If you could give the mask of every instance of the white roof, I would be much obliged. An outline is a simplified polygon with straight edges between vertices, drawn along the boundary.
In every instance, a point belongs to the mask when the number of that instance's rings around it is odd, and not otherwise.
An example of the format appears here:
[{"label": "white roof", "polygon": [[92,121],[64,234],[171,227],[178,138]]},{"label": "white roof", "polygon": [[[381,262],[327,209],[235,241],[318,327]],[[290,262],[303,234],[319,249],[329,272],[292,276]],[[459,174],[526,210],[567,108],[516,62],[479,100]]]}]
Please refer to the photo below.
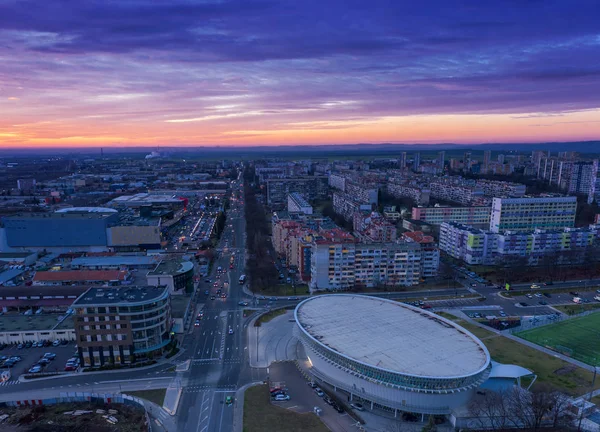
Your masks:
[{"label": "white roof", "polygon": [[296,310],[297,321],[316,340],[337,352],[358,361],[375,367],[403,374],[430,377],[455,377],[472,375],[486,368],[490,361],[489,353],[483,344],[473,335],[450,321],[429,312],[401,303],[369,296],[336,294],[313,297],[301,303]]},{"label": "white roof", "polygon": [[56,213],[82,212],[97,213],[117,213],[117,210],[111,208],[99,207],[71,207],[67,208],[63,208],[56,211]]},{"label": "white roof", "polygon": [[533,375],[533,372],[527,369],[517,365],[509,364],[503,364],[492,361],[492,368],[490,373],[489,378],[508,378],[515,379],[526,376]]}]

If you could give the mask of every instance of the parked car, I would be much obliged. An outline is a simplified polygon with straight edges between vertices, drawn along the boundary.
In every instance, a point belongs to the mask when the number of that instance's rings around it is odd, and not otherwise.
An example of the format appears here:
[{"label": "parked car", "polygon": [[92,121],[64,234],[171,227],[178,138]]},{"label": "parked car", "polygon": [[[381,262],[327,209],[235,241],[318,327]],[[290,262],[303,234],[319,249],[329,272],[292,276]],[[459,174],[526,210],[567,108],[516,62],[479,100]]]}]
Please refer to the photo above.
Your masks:
[{"label": "parked car", "polygon": [[285,401],[290,400],[290,396],[285,394],[279,394],[275,396],[275,401]]},{"label": "parked car", "polygon": [[308,386],[309,386],[314,389],[315,388],[319,387],[318,386],[315,382],[310,381],[308,382]]},{"label": "parked car", "polygon": [[344,411],[344,409],[340,406],[338,405],[334,402],[332,405],[333,408],[339,413],[343,413]]},{"label": "parked car", "polygon": [[361,403],[355,402],[357,403],[351,403],[351,407],[359,411],[364,411],[364,407]]},{"label": "parked car", "polygon": [[42,366],[38,365],[33,365],[28,371],[28,373],[38,373],[42,371]]},{"label": "parked car", "polygon": [[326,394],[323,398],[324,402],[328,404],[329,405],[331,405],[335,402],[327,395]]},{"label": "parked car", "polygon": [[50,364],[50,360],[46,358],[42,357],[37,363],[39,365],[45,366],[49,364]]},{"label": "parked car", "polygon": [[54,360],[56,356],[56,354],[52,353],[45,353],[43,357],[48,359],[50,360]]},{"label": "parked car", "polygon": [[76,371],[78,366],[77,366],[73,364],[67,364],[64,369],[64,371]]},{"label": "parked car", "polygon": [[314,390],[317,395],[317,396],[322,397],[324,396],[324,392],[318,387],[317,386]]},{"label": "parked car", "polygon": [[53,340],[52,346],[54,347],[58,347],[60,345],[60,341],[59,340],[55,340],[54,342]]},{"label": "parked car", "polygon": [[24,348],[24,344],[20,343],[17,345],[17,349],[22,349]]}]

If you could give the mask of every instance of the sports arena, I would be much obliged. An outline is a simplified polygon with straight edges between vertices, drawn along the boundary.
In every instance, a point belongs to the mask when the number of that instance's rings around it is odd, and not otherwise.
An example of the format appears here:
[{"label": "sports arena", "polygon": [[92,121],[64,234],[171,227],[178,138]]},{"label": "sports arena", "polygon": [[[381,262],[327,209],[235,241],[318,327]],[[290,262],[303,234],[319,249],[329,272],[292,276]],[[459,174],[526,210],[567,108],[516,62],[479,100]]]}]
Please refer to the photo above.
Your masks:
[{"label": "sports arena", "polygon": [[361,295],[338,294],[313,297],[301,302],[295,310],[295,334],[304,346],[309,373],[330,385],[337,391],[343,391],[351,401],[360,401],[365,405],[394,412],[403,411],[426,414],[449,414],[453,408],[465,405],[479,386],[488,379],[491,368],[490,355],[481,341],[468,331],[444,318],[419,308],[390,300]]}]

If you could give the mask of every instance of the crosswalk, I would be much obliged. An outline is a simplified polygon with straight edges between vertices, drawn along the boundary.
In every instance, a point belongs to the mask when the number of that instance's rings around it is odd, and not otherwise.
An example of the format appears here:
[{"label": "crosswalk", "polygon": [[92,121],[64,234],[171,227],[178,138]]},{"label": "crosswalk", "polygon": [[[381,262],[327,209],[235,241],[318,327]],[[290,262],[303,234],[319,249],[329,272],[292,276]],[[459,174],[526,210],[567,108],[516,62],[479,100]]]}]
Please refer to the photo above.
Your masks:
[{"label": "crosswalk", "polygon": [[10,380],[8,381],[0,382],[0,386],[7,386],[12,385],[19,384],[21,383],[17,380]]},{"label": "crosswalk", "polygon": [[210,390],[218,393],[221,392],[231,392],[236,390],[238,388],[234,385],[216,387],[207,385],[204,386],[189,386],[184,388],[183,391],[185,393],[194,393],[206,391]]},{"label": "crosswalk", "polygon": [[192,363],[197,364],[237,364],[241,363],[241,359],[237,358],[225,359],[221,360],[217,358],[213,359],[196,359],[192,360]]}]

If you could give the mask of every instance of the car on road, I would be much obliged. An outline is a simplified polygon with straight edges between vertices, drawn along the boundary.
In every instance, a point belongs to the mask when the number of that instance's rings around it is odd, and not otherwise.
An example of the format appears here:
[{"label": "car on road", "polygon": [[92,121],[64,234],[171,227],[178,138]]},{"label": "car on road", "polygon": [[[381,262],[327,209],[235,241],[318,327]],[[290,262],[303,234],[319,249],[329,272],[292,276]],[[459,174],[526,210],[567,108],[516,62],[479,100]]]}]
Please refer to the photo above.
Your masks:
[{"label": "car on road", "polygon": [[28,371],[28,373],[38,373],[42,371],[42,366],[38,365],[33,365]]},{"label": "car on road", "polygon": [[364,411],[364,407],[361,403],[355,402],[357,403],[351,403],[350,406],[355,409],[359,411]]},{"label": "car on road", "polygon": [[195,320],[194,326],[197,327],[199,327],[201,324],[200,320],[196,319],[198,320]]},{"label": "car on road", "polygon": [[209,290],[205,290],[204,294],[207,295],[209,294]]},{"label": "car on road", "polygon": [[276,395],[274,400],[277,401],[285,401],[290,400],[290,396],[285,394],[280,394]]},{"label": "car on road", "polygon": [[231,396],[227,396],[225,400],[226,405],[231,405],[233,402],[233,398]]},{"label": "car on road", "polygon": [[324,392],[318,387],[317,386],[314,390],[317,395],[317,396],[322,397],[324,396]]},{"label": "car on road", "polygon": [[544,306],[548,304],[547,302],[542,300],[543,301],[539,301],[539,304]]},{"label": "car on road", "polygon": [[242,301],[238,303],[238,305],[243,306],[248,306],[249,304],[248,302]]},{"label": "car on road", "polygon": [[471,287],[476,287],[479,285],[476,283],[471,283]]},{"label": "car on road", "polygon": [[210,300],[215,300],[216,299],[215,295],[211,295]]},{"label": "car on road", "polygon": [[299,298],[297,297],[289,297],[288,300],[292,301],[299,300]]},{"label": "car on road", "polygon": [[228,334],[231,335],[234,333],[233,329],[230,327],[228,331]]},{"label": "car on road", "polygon": [[536,289],[540,288],[540,286],[536,284],[532,284],[531,287],[531,289]]},{"label": "car on road", "polygon": [[310,381],[307,383],[309,387],[313,388],[313,389],[318,387],[318,385],[314,382]]}]

